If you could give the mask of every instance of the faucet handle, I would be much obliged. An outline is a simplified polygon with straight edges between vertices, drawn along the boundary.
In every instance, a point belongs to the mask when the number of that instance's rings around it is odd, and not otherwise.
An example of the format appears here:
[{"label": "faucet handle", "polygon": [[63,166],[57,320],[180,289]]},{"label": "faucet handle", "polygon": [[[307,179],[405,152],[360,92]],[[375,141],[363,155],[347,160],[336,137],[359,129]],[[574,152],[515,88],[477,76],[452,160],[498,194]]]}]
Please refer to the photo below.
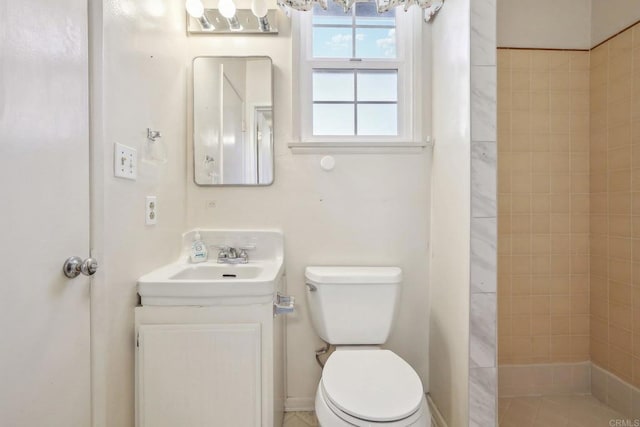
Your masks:
[{"label": "faucet handle", "polygon": [[213,247],[219,250],[218,257],[221,258],[225,258],[229,256],[230,251],[231,247],[224,245],[211,245],[211,247]]}]

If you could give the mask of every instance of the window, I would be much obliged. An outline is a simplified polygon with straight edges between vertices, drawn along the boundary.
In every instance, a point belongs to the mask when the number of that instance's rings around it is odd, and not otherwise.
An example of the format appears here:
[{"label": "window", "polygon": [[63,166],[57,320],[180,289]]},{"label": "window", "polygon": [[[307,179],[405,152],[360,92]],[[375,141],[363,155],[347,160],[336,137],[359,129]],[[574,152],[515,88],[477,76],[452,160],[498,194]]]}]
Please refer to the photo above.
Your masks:
[{"label": "window", "polygon": [[367,142],[412,141],[416,138],[412,116],[414,111],[413,82],[414,71],[412,57],[415,49],[414,40],[420,38],[415,29],[416,15],[395,9],[378,15],[375,2],[358,1],[347,14],[339,4],[330,1],[327,11],[315,5],[312,13],[301,14],[300,93],[301,134],[303,142]]}]

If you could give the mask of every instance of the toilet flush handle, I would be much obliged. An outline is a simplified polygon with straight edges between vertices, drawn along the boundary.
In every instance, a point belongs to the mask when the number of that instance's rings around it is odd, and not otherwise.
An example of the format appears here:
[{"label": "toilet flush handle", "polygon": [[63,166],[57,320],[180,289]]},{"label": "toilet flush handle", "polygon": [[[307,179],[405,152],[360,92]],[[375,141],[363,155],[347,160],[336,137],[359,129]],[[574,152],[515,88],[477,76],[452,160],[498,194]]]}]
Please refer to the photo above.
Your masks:
[{"label": "toilet flush handle", "polygon": [[307,282],[306,281],[306,286],[308,287],[310,292],[313,292],[317,291],[317,286],[311,283]]}]

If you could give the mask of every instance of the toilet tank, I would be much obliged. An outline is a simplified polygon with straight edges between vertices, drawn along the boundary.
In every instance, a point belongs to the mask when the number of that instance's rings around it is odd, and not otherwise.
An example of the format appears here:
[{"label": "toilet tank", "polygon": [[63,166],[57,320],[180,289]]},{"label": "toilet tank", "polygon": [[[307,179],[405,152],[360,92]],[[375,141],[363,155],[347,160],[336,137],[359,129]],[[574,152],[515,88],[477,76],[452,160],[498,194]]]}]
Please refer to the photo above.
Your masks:
[{"label": "toilet tank", "polygon": [[305,277],[310,313],[315,330],[324,341],[334,345],[374,345],[383,344],[389,336],[394,319],[399,298],[400,284],[402,280],[402,270],[397,267],[348,267],[310,266],[305,269]]}]

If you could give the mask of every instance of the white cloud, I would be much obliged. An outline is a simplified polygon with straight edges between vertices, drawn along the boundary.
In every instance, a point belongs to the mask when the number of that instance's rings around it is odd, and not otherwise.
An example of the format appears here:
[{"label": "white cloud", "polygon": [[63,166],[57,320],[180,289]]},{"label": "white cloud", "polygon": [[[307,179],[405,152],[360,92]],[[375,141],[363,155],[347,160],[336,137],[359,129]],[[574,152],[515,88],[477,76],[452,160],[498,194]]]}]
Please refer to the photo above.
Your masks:
[{"label": "white cloud", "polygon": [[385,57],[395,57],[396,53],[396,40],[395,29],[390,29],[388,32],[387,37],[376,40],[376,45],[383,50]]},{"label": "white cloud", "polygon": [[326,42],[326,45],[333,50],[338,50],[348,48],[351,46],[352,37],[351,34],[334,34],[330,40]]}]

